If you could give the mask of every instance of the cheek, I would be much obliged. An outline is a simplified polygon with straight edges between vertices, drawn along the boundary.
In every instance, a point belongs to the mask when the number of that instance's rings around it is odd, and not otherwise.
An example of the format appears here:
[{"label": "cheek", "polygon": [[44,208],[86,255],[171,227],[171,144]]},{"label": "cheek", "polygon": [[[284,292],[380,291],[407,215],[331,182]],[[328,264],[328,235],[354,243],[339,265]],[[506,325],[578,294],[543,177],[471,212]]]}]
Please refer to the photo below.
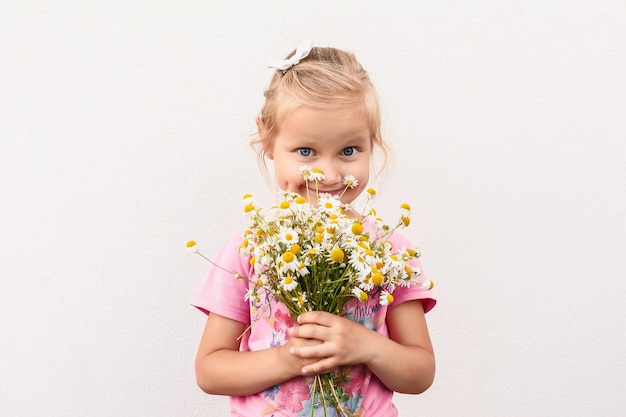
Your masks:
[{"label": "cheek", "polygon": [[275,164],[275,181],[278,187],[283,190],[292,189],[292,191],[297,191],[293,188],[298,186],[301,178],[296,167],[295,169],[287,164]]},{"label": "cheek", "polygon": [[359,168],[357,173],[353,174],[358,180],[361,185],[364,186],[368,183],[369,179],[370,172],[370,168],[369,163],[364,163],[357,168]]}]

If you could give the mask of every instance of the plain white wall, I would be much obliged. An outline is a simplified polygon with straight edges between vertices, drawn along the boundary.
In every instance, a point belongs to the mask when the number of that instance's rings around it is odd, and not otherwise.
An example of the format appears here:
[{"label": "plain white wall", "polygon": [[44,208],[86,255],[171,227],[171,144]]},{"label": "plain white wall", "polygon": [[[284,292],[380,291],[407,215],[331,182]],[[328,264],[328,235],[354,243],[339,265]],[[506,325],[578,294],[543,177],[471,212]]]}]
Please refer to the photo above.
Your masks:
[{"label": "plain white wall", "polygon": [[405,200],[414,207],[409,235],[422,250],[426,273],[435,281],[440,304],[428,316],[439,363],[435,385],[423,395],[395,397],[402,416],[604,416],[623,416],[626,411],[625,325],[626,173],[626,5],[621,1],[398,1],[263,1],[1,1],[0,11],[0,416],[225,416],[228,399],[204,395],[195,385],[192,362],[205,317],[187,304],[209,265],[185,254],[184,243],[193,238],[211,255],[241,221],[239,198],[248,191],[271,199],[247,142],[272,71],[266,68],[268,60],[282,57],[305,38],[355,52],[377,85],[384,108],[385,132],[397,155],[377,206],[386,218],[397,215],[396,206]]}]

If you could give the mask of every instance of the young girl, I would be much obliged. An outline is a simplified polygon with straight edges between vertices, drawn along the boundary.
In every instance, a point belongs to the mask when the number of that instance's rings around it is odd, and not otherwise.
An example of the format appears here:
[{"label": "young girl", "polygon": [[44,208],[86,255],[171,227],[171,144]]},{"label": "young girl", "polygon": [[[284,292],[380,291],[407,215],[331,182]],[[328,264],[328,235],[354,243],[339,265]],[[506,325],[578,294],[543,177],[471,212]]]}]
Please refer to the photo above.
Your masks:
[{"label": "young girl", "polygon": [[[244,300],[252,284],[218,268],[212,268],[191,302],[208,316],[196,358],[197,385],[208,394],[230,395],[232,416],[324,416],[324,409],[312,400],[312,377],[317,374],[330,372],[340,366],[350,371],[342,388],[346,395],[342,404],[356,416],[379,417],[398,416],[392,401],[393,391],[417,394],[429,388],[435,376],[435,359],[424,314],[435,305],[433,293],[419,285],[395,288],[393,304],[381,305],[376,299],[360,302],[356,298],[345,305],[345,317],[318,311],[307,312],[293,319],[284,306],[268,298],[268,308],[251,308],[252,300]],[[277,69],[265,94],[265,103],[257,120],[258,137],[254,142],[262,159],[272,160],[277,187],[310,197],[314,205],[317,193],[309,193],[299,167],[306,165],[321,169],[326,177],[319,184],[319,191],[339,196],[343,203],[351,203],[364,191],[369,179],[374,150],[386,150],[381,135],[379,106],[374,88],[366,72],[351,53],[332,48],[312,47],[304,43],[285,60],[272,63]],[[239,254],[242,234],[238,232],[228,240],[214,259],[216,264],[245,276],[255,276],[249,260]],[[396,247],[411,247],[410,242],[396,231],[389,240]],[[354,188],[347,188],[342,181],[347,174],[356,179]],[[373,226],[366,219],[364,227],[372,230]]]}]

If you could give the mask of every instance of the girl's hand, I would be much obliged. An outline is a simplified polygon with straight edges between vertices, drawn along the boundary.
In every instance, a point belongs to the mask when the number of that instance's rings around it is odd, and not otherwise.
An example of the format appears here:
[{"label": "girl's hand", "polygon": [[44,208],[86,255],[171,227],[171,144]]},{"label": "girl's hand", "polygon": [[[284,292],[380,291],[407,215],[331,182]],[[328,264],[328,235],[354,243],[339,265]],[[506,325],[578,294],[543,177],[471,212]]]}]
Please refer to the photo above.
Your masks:
[{"label": "girl's hand", "polygon": [[303,375],[302,370],[305,367],[317,361],[317,358],[308,358],[295,355],[292,352],[302,349],[307,349],[312,347],[321,345],[323,341],[310,338],[295,336],[294,328],[299,326],[289,329],[289,338],[286,343],[279,348],[282,350],[281,355],[295,375]]},{"label": "girl's hand", "polygon": [[290,329],[291,341],[293,341],[288,351],[294,356],[302,359],[303,366],[301,370],[303,375],[309,375],[327,372],[339,366],[361,363],[367,363],[375,354],[375,345],[374,340],[380,335],[358,323],[330,313],[318,311],[303,313],[298,318],[299,325]]},{"label": "girl's hand", "polygon": [[435,372],[435,362],[433,350],[424,314],[423,306],[421,300],[413,300],[404,302],[387,311],[386,321],[389,334],[388,338],[356,322],[328,313],[316,311],[305,313],[298,317],[298,325],[291,330],[292,337],[317,340],[321,343],[305,346],[290,346],[290,355],[310,361],[301,368],[302,375],[309,375],[328,372],[341,365],[365,364],[380,381],[392,391],[414,394],[421,393],[432,384]]}]

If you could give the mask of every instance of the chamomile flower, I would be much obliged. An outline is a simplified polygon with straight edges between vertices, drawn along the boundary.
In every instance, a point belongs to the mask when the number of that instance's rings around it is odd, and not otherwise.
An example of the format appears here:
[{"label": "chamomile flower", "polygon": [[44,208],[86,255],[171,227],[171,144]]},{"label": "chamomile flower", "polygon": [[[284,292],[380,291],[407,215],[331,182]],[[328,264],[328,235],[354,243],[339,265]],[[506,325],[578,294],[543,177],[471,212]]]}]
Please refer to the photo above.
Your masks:
[{"label": "chamomile flower", "polygon": [[293,252],[289,251],[285,251],[281,256],[281,260],[280,264],[281,268],[281,271],[289,271],[291,272],[297,270],[299,262],[297,258]]},{"label": "chamomile flower", "polygon": [[307,165],[303,165],[299,167],[298,172],[302,175],[305,180],[311,180],[311,176],[313,169],[313,168]]},{"label": "chamomile flower", "polygon": [[311,247],[306,251],[306,255],[307,259],[315,258],[316,257],[320,254],[320,249],[319,251],[318,247]]},{"label": "chamomile flower", "polygon": [[306,211],[310,211],[307,206],[307,202],[305,198],[301,196],[298,196],[293,199],[292,206],[292,210],[296,213],[302,213]]},{"label": "chamomile flower", "polygon": [[353,189],[358,186],[358,179],[351,175],[346,175],[343,179],[343,184],[346,185],[347,188]]},{"label": "chamomile flower", "polygon": [[369,298],[368,293],[357,287],[356,287],[351,290],[352,294],[362,302],[364,302],[368,300]]},{"label": "chamomile flower", "polygon": [[299,233],[295,229],[288,227],[281,227],[279,230],[278,241],[286,245],[291,246],[298,243],[299,238]]},{"label": "chamomile flower", "polygon": [[281,281],[281,285],[284,290],[289,292],[297,288],[298,284],[297,280],[293,277],[293,276],[290,275],[283,277]]},{"label": "chamomile flower", "polygon": [[379,299],[381,305],[388,305],[392,303],[393,303],[394,299],[393,295],[388,291],[387,290],[383,290],[380,295]]},{"label": "chamomile flower", "polygon": [[242,256],[246,256],[251,254],[251,249],[252,247],[248,238],[244,238],[241,245],[239,247],[239,252]]},{"label": "chamomile flower", "polygon": [[259,302],[259,298],[258,294],[257,289],[256,287],[252,288],[248,288],[244,296],[244,301],[246,302],[251,301],[249,302],[257,303]]},{"label": "chamomile flower", "polygon": [[385,258],[385,265],[388,269],[397,270],[403,267],[404,266],[404,262],[403,262],[401,257],[397,254],[393,254]]},{"label": "chamomile flower", "polygon": [[361,235],[363,232],[363,226],[362,221],[358,220],[355,220],[352,224],[350,228],[350,232],[354,235]]},{"label": "chamomile flower", "polygon": [[357,251],[352,251],[349,255],[349,263],[354,269],[360,273],[362,273],[370,269],[369,265],[366,263],[366,259],[364,253],[360,251],[356,250]]},{"label": "chamomile flower", "polygon": [[307,262],[305,261],[303,261],[298,264],[296,271],[300,276],[306,276],[310,274],[310,272],[307,266]]},{"label": "chamomile flower", "polygon": [[280,202],[277,208],[277,213],[278,211],[279,216],[289,216],[293,211],[292,207],[291,209],[292,203],[286,200]]},{"label": "chamomile flower", "polygon": [[406,203],[402,203],[400,207],[401,209],[401,217],[409,217],[410,215],[410,205]]},{"label": "chamomile flower", "polygon": [[427,280],[422,283],[422,288],[424,288],[426,290],[431,290],[434,286],[434,282],[431,280]]},{"label": "chamomile flower", "polygon": [[320,182],[324,180],[325,179],[325,175],[323,174],[322,170],[315,168],[310,171],[308,180],[309,179],[311,181]]},{"label": "chamomile flower", "polygon": [[307,296],[305,292],[300,292],[296,297],[292,297],[292,299],[291,300],[297,303],[299,307],[304,307],[308,301]]},{"label": "chamomile flower", "polygon": [[244,206],[248,204],[255,204],[255,199],[254,201],[253,195],[248,193],[249,194],[245,194],[242,199],[242,203]]},{"label": "chamomile flower", "polygon": [[337,212],[341,207],[341,201],[337,198],[331,195],[327,194],[322,194],[319,199],[318,206],[322,211],[326,213],[330,213]]},{"label": "chamomile flower", "polygon": [[198,252],[198,250],[196,242],[192,240],[189,240],[186,245],[188,255],[189,254],[194,254]]}]

